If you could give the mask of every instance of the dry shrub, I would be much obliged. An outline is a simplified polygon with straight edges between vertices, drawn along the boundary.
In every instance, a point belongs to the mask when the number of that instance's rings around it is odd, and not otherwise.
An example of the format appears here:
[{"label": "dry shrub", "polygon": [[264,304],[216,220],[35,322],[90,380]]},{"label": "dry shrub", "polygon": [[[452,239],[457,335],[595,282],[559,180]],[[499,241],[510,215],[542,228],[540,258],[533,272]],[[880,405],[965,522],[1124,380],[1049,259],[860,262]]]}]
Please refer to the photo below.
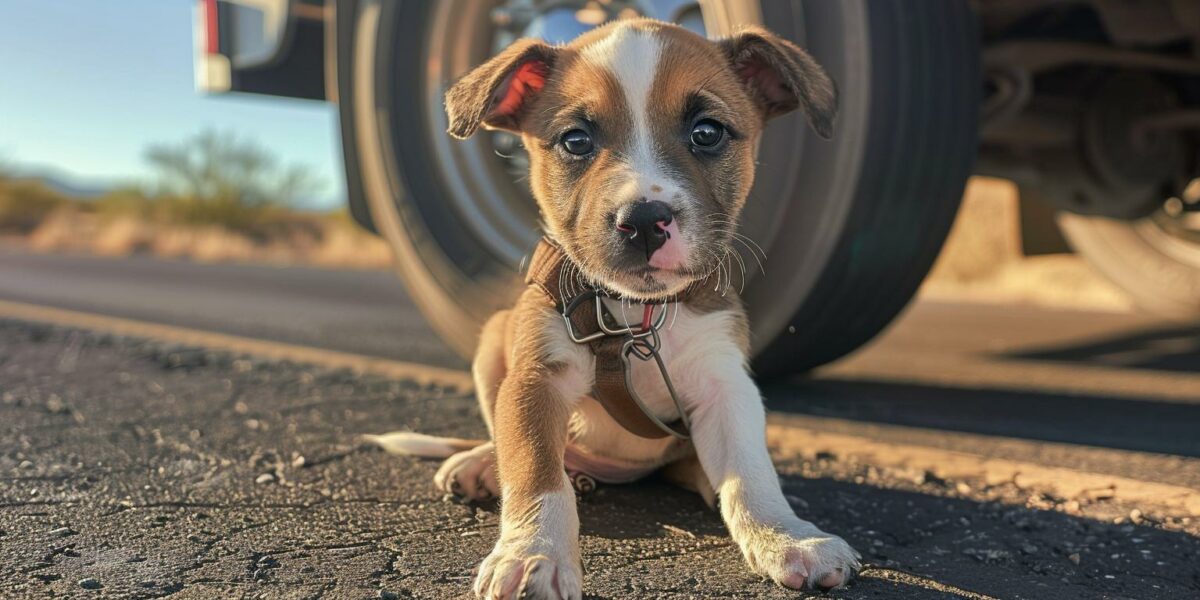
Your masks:
[{"label": "dry shrub", "polygon": [[90,243],[96,236],[100,227],[100,222],[95,216],[80,210],[76,207],[68,205],[51,212],[26,236],[27,244],[33,249],[39,251],[86,251],[90,249]]},{"label": "dry shrub", "polygon": [[70,203],[68,199],[40,181],[28,180],[17,180],[0,178],[0,232],[22,234],[28,234],[39,226],[49,215]]},{"label": "dry shrub", "polygon": [[314,264],[333,267],[335,266],[357,268],[386,268],[392,265],[393,257],[391,248],[382,238],[372,235],[353,225],[347,225],[333,220],[326,229],[320,245],[310,254],[309,261]]},{"label": "dry shrub", "polygon": [[129,216],[123,216],[112,219],[99,219],[101,223],[96,234],[90,244],[91,253],[107,256],[122,256],[146,252],[150,248],[154,234],[153,228],[143,221],[135,217]]},{"label": "dry shrub", "polygon": [[391,252],[384,242],[355,225],[345,210],[327,214],[306,213],[286,208],[323,187],[303,165],[282,165],[267,149],[232,132],[203,131],[176,144],[157,144],[147,149],[146,158],[157,174],[155,183],[116,189],[93,201],[64,197],[40,182],[8,180],[0,173],[0,234],[22,236],[33,249],[48,251],[84,251],[102,255],[118,256],[142,253],[207,261],[249,261],[380,269],[391,264]]},{"label": "dry shrub", "polygon": [[239,262],[255,260],[258,245],[244,234],[219,227],[210,226],[190,229],[192,236],[190,246],[186,254],[189,258],[202,262]]}]

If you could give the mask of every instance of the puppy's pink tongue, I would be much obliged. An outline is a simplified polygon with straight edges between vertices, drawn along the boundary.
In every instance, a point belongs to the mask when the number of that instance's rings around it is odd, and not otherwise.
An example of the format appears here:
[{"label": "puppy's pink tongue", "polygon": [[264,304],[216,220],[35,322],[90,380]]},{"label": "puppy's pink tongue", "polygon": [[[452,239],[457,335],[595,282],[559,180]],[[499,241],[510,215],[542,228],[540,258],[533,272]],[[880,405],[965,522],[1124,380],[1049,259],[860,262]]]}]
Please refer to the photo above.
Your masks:
[{"label": "puppy's pink tongue", "polygon": [[667,270],[676,270],[686,265],[687,253],[676,221],[673,221],[664,228],[669,238],[661,247],[652,254],[649,260],[649,264],[652,268]]}]

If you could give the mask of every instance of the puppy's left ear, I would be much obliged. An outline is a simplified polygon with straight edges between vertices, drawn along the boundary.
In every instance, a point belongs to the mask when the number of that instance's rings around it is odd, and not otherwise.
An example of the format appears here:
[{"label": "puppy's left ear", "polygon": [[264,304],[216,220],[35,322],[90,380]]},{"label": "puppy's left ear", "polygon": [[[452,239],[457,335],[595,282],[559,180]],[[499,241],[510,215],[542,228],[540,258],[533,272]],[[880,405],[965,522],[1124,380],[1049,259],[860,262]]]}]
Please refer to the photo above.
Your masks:
[{"label": "puppy's left ear", "polygon": [[543,88],[558,54],[556,48],[538,40],[525,38],[518,40],[496,56],[464,76],[446,92],[445,102],[449,123],[448,133],[460,139],[469,137],[481,126],[518,132],[527,108],[532,100]]},{"label": "puppy's left ear", "polygon": [[750,27],[731,37],[718,42],[730,63],[733,70],[759,106],[765,120],[790,112],[799,107],[804,108],[810,126],[823,138],[828,139],[832,136],[833,121],[837,111],[837,91],[834,83],[822,67],[804,50],[792,43],[762,28]]}]

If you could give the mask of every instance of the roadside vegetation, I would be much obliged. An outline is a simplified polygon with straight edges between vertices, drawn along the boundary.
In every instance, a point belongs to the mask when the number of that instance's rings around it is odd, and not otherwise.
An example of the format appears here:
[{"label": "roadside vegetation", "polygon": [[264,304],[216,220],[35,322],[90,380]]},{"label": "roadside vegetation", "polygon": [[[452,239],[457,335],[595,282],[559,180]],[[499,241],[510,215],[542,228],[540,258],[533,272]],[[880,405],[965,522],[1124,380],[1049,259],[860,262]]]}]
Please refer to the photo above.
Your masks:
[{"label": "roadside vegetation", "polygon": [[71,197],[40,180],[17,178],[0,163],[0,234],[7,242],[22,244],[40,251],[71,251],[110,255],[149,254],[209,261],[258,261],[314,264],[335,267],[385,268],[392,259],[384,242],[355,225],[344,210],[322,213],[295,209],[303,199],[321,191],[324,183],[313,178],[302,165],[284,165],[260,145],[228,133],[204,131],[178,143],[153,145],[144,154],[155,175],[152,180],[121,186],[94,198]]}]

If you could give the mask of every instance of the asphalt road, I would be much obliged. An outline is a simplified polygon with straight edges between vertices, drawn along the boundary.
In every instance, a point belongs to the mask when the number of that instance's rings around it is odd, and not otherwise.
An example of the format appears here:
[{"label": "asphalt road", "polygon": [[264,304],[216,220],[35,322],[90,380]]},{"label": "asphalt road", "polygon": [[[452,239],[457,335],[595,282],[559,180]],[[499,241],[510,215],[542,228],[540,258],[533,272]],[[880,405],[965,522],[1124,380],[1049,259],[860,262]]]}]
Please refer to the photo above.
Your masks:
[{"label": "asphalt road", "polygon": [[464,363],[437,339],[406,295],[402,285],[392,273],[377,271],[342,271],[254,265],[201,264],[180,260],[165,260],[142,257],[113,259],[84,256],[35,254],[0,248],[0,298],[258,338],[438,365],[465,367]]},{"label": "asphalt road", "polygon": [[[495,507],[464,506],[441,499],[428,483],[437,464],[390,457],[360,445],[357,434],[403,428],[467,436],[484,433],[471,397],[407,382],[7,320],[0,332],[0,597],[461,597],[496,531]],[[1200,594],[1200,514],[1136,494],[1139,484],[1150,490],[1200,489],[1200,329],[1140,316],[978,305],[918,303],[877,344],[811,377],[767,384],[777,462],[795,509],[862,549],[868,568],[852,587],[833,595],[849,598],[1193,598]],[[451,367],[463,364],[433,338],[390,274],[30,255],[0,252],[0,298]],[[602,489],[580,500],[587,593],[603,598],[792,597],[747,573],[716,516],[695,497],[653,481]],[[1080,472],[1119,483],[1066,496],[1033,467],[1055,476]],[[853,443],[820,441],[823,433],[887,447],[886,456],[861,454]],[[946,457],[980,463],[960,473],[942,465]]]}]

